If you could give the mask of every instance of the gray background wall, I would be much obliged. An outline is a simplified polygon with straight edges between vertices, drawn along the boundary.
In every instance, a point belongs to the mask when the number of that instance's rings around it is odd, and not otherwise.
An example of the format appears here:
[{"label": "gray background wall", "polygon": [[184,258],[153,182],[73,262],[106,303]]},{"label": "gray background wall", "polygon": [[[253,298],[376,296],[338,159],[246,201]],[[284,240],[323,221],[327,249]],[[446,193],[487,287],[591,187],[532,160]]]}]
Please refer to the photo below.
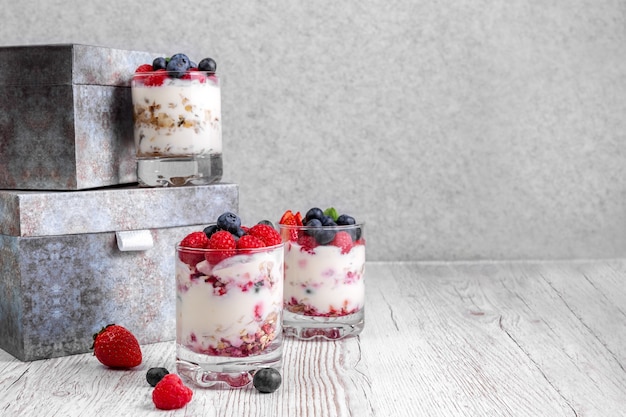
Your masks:
[{"label": "gray background wall", "polygon": [[0,45],[76,43],[169,53],[184,52],[196,59],[215,57],[222,80],[225,180],[240,184],[240,213],[247,223],[266,217],[277,219],[285,208],[304,210],[313,205],[333,206],[368,222],[369,260],[387,260],[595,258],[620,257],[626,255],[626,151],[626,3],[622,0],[575,0],[449,1],[421,0],[189,2],[154,0],[142,2],[65,0],[19,1],[0,0]]}]

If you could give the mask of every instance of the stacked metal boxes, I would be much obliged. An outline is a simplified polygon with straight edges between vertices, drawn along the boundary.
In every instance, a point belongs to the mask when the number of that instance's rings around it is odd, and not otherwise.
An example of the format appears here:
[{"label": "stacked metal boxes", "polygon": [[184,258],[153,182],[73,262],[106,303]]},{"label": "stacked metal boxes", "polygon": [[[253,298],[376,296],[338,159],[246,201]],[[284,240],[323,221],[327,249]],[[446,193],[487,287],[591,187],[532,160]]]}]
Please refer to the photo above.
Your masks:
[{"label": "stacked metal boxes", "polygon": [[140,188],[136,184],[130,81],[133,71],[138,65],[149,62],[159,54],[70,44],[25,46],[0,48],[0,348],[25,361],[87,352],[92,344],[92,335],[105,325],[114,322],[131,328],[142,344],[175,339],[174,244],[191,231],[200,230],[224,211],[236,211],[238,207],[238,186],[229,184],[166,188]]}]

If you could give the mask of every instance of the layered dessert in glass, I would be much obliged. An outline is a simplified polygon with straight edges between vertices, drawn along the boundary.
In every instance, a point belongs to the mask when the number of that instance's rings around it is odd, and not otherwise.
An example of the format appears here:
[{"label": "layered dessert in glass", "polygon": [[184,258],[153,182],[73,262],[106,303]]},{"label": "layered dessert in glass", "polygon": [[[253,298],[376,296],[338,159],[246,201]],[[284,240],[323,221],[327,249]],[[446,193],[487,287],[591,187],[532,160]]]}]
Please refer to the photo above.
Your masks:
[{"label": "layered dessert in glass", "polygon": [[142,186],[171,186],[208,184],[219,181],[222,175],[222,147],[221,96],[219,80],[214,71],[202,71],[195,67],[189,67],[177,72],[162,68],[150,71],[147,67],[142,71],[138,69],[135,73],[131,82],[131,90],[133,106],[134,136],[136,149],[138,182]]},{"label": "layered dessert in glass", "polygon": [[315,224],[285,224],[283,215],[280,226],[281,235],[285,245],[285,262],[284,313],[283,324],[285,334],[302,339],[320,338],[331,339],[338,339],[359,334],[364,326],[364,316],[365,294],[364,277],[366,253],[365,252],[364,223],[319,225]]},{"label": "layered dessert in glass", "polygon": [[177,371],[199,386],[211,386],[221,384],[236,387],[247,385],[251,380],[253,372],[262,367],[280,366],[282,357],[283,270],[283,243],[277,245],[242,249],[218,249],[185,247],[180,244],[176,247],[176,317]]}]

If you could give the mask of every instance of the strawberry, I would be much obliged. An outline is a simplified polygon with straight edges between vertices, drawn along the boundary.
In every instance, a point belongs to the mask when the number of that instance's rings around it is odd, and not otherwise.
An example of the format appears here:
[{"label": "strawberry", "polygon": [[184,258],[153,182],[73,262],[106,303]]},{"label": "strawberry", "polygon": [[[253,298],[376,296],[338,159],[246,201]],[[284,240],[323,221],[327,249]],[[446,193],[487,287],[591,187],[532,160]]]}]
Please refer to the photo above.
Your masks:
[{"label": "strawberry", "polygon": [[341,254],[345,254],[349,253],[353,245],[352,238],[348,232],[344,231],[338,231],[330,244],[331,245],[341,248]]},{"label": "strawberry", "polygon": [[256,224],[249,229],[248,234],[254,236],[258,238],[264,242],[265,246],[272,246],[280,244],[282,241],[280,234],[271,226],[266,224]]},{"label": "strawberry", "polygon": [[[197,232],[193,232],[186,236],[181,242],[179,246],[187,248],[203,249],[207,248],[209,239],[204,232],[199,231]],[[180,248],[179,253],[180,260],[191,266],[195,266],[200,262],[204,260],[204,254],[194,250],[186,251]]]},{"label": "strawberry", "polygon": [[93,348],[95,356],[102,364],[111,368],[132,368],[141,364],[142,360],[142,354],[139,343],[134,335],[128,330],[121,325],[110,324],[94,335],[94,341]]},{"label": "strawberry", "polygon": [[152,72],[153,70],[153,66],[149,64],[141,64],[135,71],[136,73],[145,72]]},{"label": "strawberry", "polygon": [[256,237],[248,234],[241,237],[237,242],[237,249],[242,253],[248,253],[252,251],[249,249],[261,248],[266,247],[263,241]]},{"label": "strawberry", "polygon": [[179,409],[183,407],[192,400],[193,391],[183,383],[180,377],[176,374],[167,374],[157,383],[152,393],[152,398],[153,402],[158,409],[167,410]]},{"label": "strawberry", "polygon": [[231,233],[225,230],[221,230],[214,233],[211,237],[208,242],[207,248],[213,250],[207,251],[205,256],[207,261],[212,264],[215,265],[227,258],[236,254],[236,243],[235,239]]},{"label": "strawberry", "polygon": [[[279,221],[279,224],[285,225],[290,227],[281,231],[284,240],[297,241],[298,237],[298,230],[291,227],[302,226],[302,219],[299,211],[295,216],[291,210],[287,210],[283,215]],[[299,215],[300,224],[298,224],[298,217]]]}]

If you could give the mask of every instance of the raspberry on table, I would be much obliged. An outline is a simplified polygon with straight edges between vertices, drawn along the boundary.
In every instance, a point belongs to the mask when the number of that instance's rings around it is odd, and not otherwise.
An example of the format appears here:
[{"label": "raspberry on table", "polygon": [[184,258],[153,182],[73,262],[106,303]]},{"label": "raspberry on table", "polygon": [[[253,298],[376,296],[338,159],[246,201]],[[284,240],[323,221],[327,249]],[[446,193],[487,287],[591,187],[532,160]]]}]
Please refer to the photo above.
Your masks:
[{"label": "raspberry on table", "polygon": [[152,393],[152,398],[153,402],[158,409],[166,410],[170,410],[182,408],[192,400],[193,392],[189,387],[185,386],[183,382],[177,374],[167,374],[157,383]]}]

